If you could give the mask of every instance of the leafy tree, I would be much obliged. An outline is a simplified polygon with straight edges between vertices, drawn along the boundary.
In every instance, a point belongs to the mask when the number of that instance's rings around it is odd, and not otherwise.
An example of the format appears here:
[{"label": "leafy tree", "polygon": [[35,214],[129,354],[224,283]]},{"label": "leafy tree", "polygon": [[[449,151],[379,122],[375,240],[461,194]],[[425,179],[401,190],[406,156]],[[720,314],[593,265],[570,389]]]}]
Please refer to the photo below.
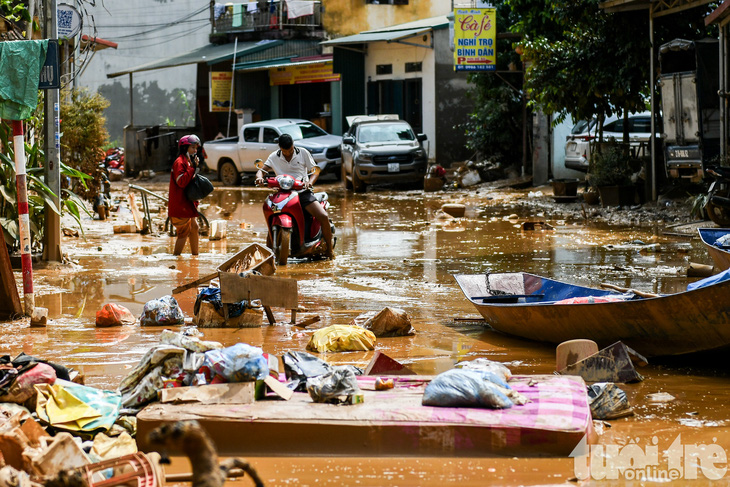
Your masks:
[{"label": "leafy tree", "polygon": [[[504,0],[513,11],[520,14],[520,20],[511,26],[511,31],[521,33],[524,39],[521,45],[527,65],[525,87],[533,104],[546,113],[560,114],[560,121],[568,114],[575,120],[597,116],[601,119],[616,112],[620,115],[645,109],[649,93],[649,23],[647,11],[619,13],[607,13],[599,8],[600,0]],[[713,32],[704,27],[703,18],[715,6],[709,5],[691,9],[655,20],[654,48],[674,38],[697,39]]]},{"label": "leafy tree", "polygon": [[601,120],[606,115],[644,110],[648,93],[649,59],[648,15],[638,15],[634,12],[623,14],[608,14],[598,7],[601,0],[576,0],[564,2],[545,0],[507,0],[511,8],[524,14],[512,28],[523,35],[522,47],[526,64],[526,89],[532,103],[546,113],[560,114],[559,120],[569,113],[574,120],[588,119],[597,114]]},{"label": "leafy tree", "polygon": [[[475,102],[475,110],[468,115],[468,121],[461,126],[467,135],[467,147],[479,153],[480,157],[497,159],[507,165],[519,165],[522,159],[522,125],[523,121],[522,102],[522,76],[519,57],[514,50],[510,39],[498,39],[496,50],[498,55],[496,69],[499,73],[492,72],[470,73],[467,78],[470,85],[469,95]],[[497,26],[511,25],[514,16],[505,3],[497,6]]]},{"label": "leafy tree", "polygon": [[[67,96],[63,96],[60,108],[61,126],[62,135],[61,140],[62,158],[67,165],[93,177],[97,172],[98,166],[104,159],[102,148],[107,142],[109,137],[105,125],[103,110],[109,106],[109,102],[103,97],[97,93],[91,93],[85,89],[73,89]],[[81,196],[91,201],[98,193],[100,182],[92,178],[85,187],[76,186],[75,190]]]}]

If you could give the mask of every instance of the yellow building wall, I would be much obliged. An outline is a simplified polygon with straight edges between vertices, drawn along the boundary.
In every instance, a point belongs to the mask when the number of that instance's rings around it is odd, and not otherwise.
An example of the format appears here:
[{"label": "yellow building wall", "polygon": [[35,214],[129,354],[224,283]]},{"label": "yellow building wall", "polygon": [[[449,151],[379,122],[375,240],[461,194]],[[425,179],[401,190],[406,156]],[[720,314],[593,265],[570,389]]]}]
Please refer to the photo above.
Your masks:
[{"label": "yellow building wall", "polygon": [[323,26],[330,35],[336,37],[356,34],[368,30],[373,30],[414,21],[448,14],[451,9],[451,0],[409,0],[408,5],[366,4],[366,0],[327,0],[323,2],[325,9],[323,16]]}]

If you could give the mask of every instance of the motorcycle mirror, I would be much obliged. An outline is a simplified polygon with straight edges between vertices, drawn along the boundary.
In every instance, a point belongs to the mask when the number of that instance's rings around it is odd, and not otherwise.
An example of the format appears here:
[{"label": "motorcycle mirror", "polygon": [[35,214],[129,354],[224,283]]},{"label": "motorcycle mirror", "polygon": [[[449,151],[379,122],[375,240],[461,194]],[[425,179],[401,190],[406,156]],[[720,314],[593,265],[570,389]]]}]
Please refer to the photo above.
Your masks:
[{"label": "motorcycle mirror", "polygon": [[264,166],[262,159],[256,159],[254,163],[255,167],[258,169],[263,170]]},{"label": "motorcycle mirror", "polygon": [[322,169],[317,165],[315,165],[312,169],[311,173],[309,174],[313,175],[317,175],[321,173]]}]

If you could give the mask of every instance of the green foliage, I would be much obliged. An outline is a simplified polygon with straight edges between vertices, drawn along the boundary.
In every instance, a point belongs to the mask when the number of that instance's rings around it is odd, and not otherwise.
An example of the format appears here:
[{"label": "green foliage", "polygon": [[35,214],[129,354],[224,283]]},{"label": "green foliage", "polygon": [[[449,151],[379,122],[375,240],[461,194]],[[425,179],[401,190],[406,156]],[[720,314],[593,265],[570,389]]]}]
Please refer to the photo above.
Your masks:
[{"label": "green foliage", "polygon": [[631,176],[633,172],[631,168],[630,160],[627,156],[622,146],[618,144],[608,144],[592,153],[587,178],[590,184],[595,187],[610,186],[619,186],[631,184]]},{"label": "green foliage", "polygon": [[[522,76],[519,57],[515,52],[510,41],[505,39],[497,39],[497,70],[505,73],[498,75],[491,73],[473,73],[468,75],[469,95],[474,101],[475,109],[469,114],[466,122],[459,127],[464,130],[467,137],[467,147],[479,153],[480,157],[487,159],[495,158],[506,165],[518,165],[522,159],[522,99],[520,90],[522,83]],[[507,25],[514,20],[509,9],[505,4],[497,7],[497,25]]]},{"label": "green foliage", "polygon": [[[527,61],[525,88],[533,105],[546,113],[565,115],[570,114],[573,120],[589,119],[596,115],[602,120],[604,116],[644,110],[649,93],[649,34],[648,15],[640,15],[635,12],[619,13],[607,13],[599,7],[601,0],[503,0],[519,18],[507,28],[522,35],[523,59]],[[711,6],[704,6],[684,10],[681,14],[663,17],[655,22],[654,48],[674,38],[698,39],[709,33],[702,21]]]},{"label": "green foliage", "polygon": [[[74,89],[66,96],[62,96],[61,111],[61,131],[63,135],[61,139],[62,158],[68,166],[88,175],[95,175],[99,164],[104,158],[101,148],[106,145],[109,137],[105,127],[105,118],[102,111],[109,106],[109,101],[97,93],[90,93],[85,89]],[[86,187],[78,187],[74,189],[82,197],[90,201],[94,199],[98,193],[99,187],[99,180],[89,180]]]},{"label": "green foliage", "polygon": [[[80,211],[90,214],[81,200],[72,192],[68,190],[63,191],[60,210],[54,203],[55,195],[44,182],[42,162],[45,160],[44,153],[41,149],[42,140],[36,139],[32,145],[24,143],[26,158],[27,190],[29,209],[29,218],[32,246],[35,251],[42,247],[45,219],[46,205],[57,214],[61,211],[68,211],[74,218],[83,232]],[[0,154],[0,224],[6,244],[13,250],[17,250],[19,246],[18,212],[14,146],[11,126],[6,123],[0,123],[0,143],[2,147]],[[90,177],[61,163],[61,175],[83,181]]]},{"label": "green foliage", "polygon": [[0,0],[0,15],[13,22],[17,22],[21,21],[28,22],[31,20],[29,12],[25,4],[16,0]]}]

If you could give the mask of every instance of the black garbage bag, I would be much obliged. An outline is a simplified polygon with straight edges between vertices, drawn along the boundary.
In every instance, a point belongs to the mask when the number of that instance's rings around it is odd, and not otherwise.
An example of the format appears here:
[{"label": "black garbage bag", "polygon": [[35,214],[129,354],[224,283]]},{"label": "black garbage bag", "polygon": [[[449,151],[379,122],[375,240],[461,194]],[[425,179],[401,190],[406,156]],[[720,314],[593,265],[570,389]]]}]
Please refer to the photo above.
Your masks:
[{"label": "black garbage bag", "polygon": [[290,382],[287,386],[296,391],[306,391],[306,382],[308,378],[320,376],[331,371],[332,367],[327,363],[313,355],[306,352],[295,351],[283,353],[282,359],[286,377]]}]

